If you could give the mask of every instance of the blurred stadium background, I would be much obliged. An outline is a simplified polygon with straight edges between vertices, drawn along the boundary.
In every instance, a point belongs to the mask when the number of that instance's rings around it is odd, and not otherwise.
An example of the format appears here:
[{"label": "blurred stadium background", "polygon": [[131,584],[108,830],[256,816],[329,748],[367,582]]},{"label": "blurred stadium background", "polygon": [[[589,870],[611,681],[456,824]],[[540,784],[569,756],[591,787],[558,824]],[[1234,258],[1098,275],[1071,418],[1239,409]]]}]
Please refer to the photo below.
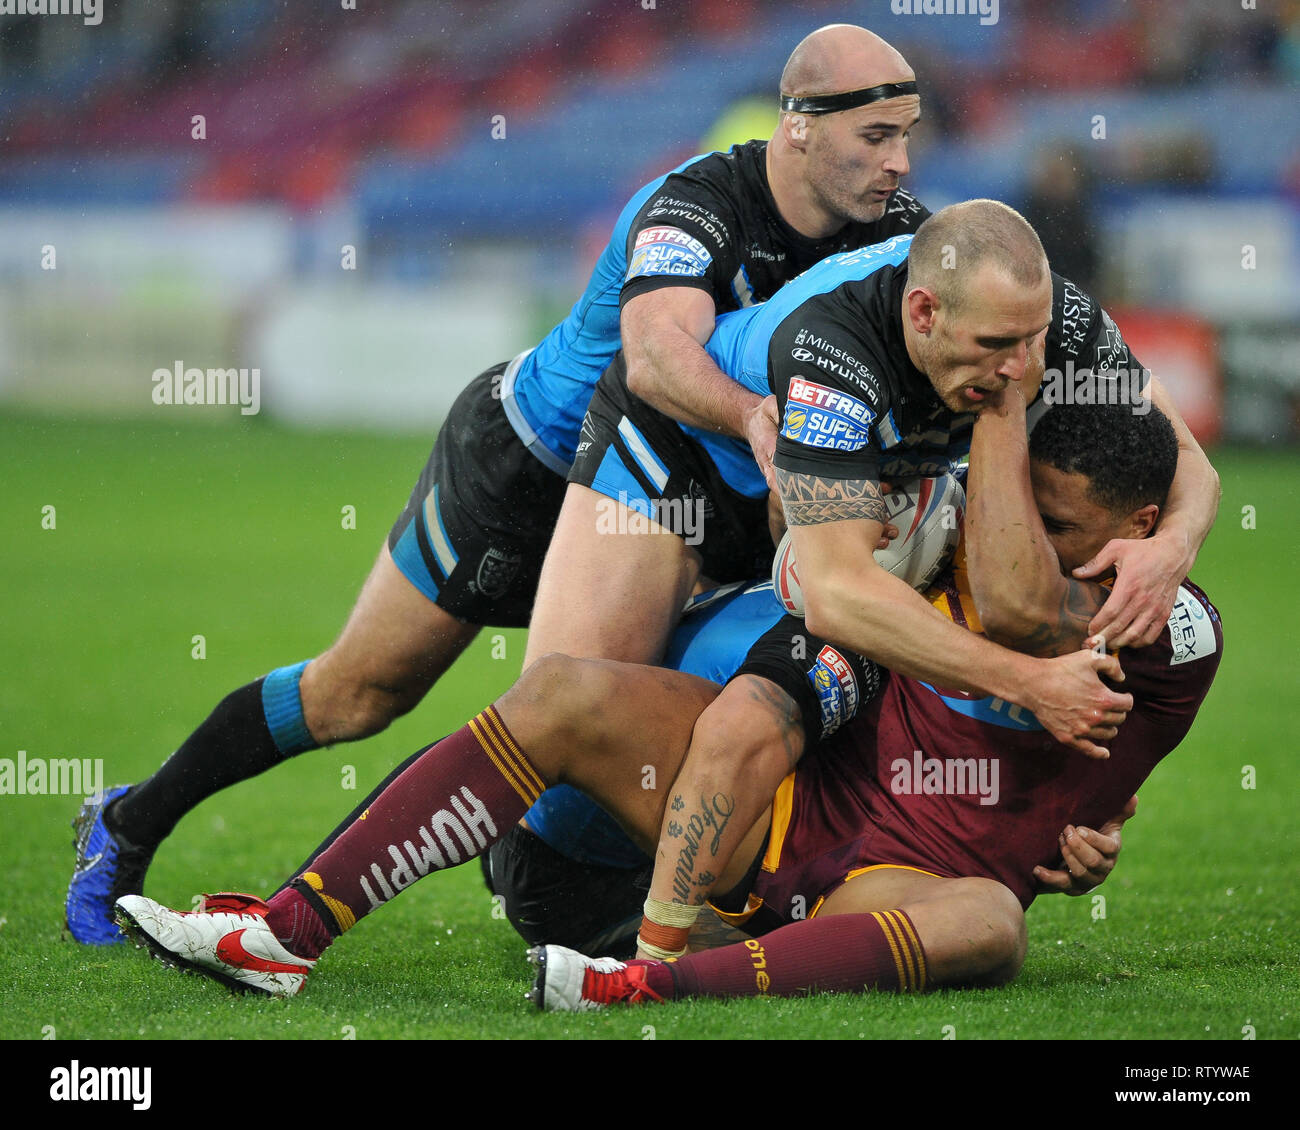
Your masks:
[{"label": "blurred stadium background", "polygon": [[[455,393],[479,370],[533,344],[573,303],[623,201],[639,185],[696,152],[771,132],[778,72],[793,43],[819,24],[848,19],[874,28],[905,50],[923,85],[925,121],[913,136],[911,188],[930,206],[984,194],[1019,205],[1038,223],[1056,265],[1096,290],[1146,363],[1168,381],[1220,467],[1226,494],[1196,574],[1224,611],[1230,642],[1210,703],[1181,751],[1144,786],[1105,928],[1085,900],[1041,899],[1031,911],[1031,959],[1018,985],[994,994],[803,1002],[699,1002],[655,1019],[664,1034],[709,1038],[975,1036],[1221,1039],[1295,1037],[1298,959],[1294,748],[1297,620],[1281,586],[1300,558],[1300,466],[1293,446],[1300,434],[1300,2],[1284,0],[1000,0],[999,18],[894,16],[890,0],[834,3],[751,0],[359,0],[103,0],[99,25],[70,16],[0,16],[0,592],[0,757],[101,757],[109,785],[148,775],[227,691],[274,667],[318,653],[338,629]],[[136,1038],[395,1036],[645,1036],[639,1014],[556,1020],[519,1009],[526,975],[510,925],[494,916],[474,868],[423,886],[361,925],[335,963],[289,1011],[225,999],[196,979],[160,977],[136,954],[59,944],[74,797],[0,796],[0,1038]],[[422,706],[372,742],[320,751],[212,798],[178,827],[150,871],[148,894],[180,907],[199,889],[270,890],[398,758],[456,727],[515,678],[522,633],[484,633]],[[261,412],[154,405],[152,373],[175,365],[261,370]],[[410,966],[390,963],[418,935]]]},{"label": "blurred stadium background", "polygon": [[[1300,437],[1300,2],[1262,0],[1254,10],[1232,0],[1003,0],[992,26],[973,16],[896,15],[889,0],[858,2],[567,0],[369,0],[311,5],[260,0],[104,0],[99,25],[71,16],[0,16],[0,407],[157,416],[150,374],[173,364],[261,369],[263,414],[282,423],[434,430],[458,389],[482,368],[534,343],[576,297],[622,203],[645,180],[695,153],[771,132],[777,75],[791,46],[813,26],[846,18],[872,27],[905,51],[923,86],[925,120],[913,137],[911,187],[930,207],[981,194],[1017,204],[1040,226],[1055,266],[1091,288],[1111,307],[1145,363],[1168,380],[1200,436],[1287,444]],[[193,412],[236,423],[236,412]]]}]

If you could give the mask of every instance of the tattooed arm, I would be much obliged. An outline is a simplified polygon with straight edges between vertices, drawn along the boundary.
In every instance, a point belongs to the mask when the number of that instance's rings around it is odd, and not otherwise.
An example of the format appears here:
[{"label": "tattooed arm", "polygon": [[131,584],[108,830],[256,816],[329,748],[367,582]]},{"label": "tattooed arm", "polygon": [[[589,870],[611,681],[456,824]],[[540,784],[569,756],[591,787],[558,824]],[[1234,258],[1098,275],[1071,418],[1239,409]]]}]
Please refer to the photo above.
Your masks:
[{"label": "tattooed arm", "polygon": [[873,481],[829,479],[778,468],[777,475],[800,569],[808,629],[904,675],[958,690],[997,697],[1033,712],[1054,738],[1093,757],[1107,756],[1094,741],[1108,739],[1133,703],[1130,696],[1109,692],[1097,678],[1098,670],[1117,680],[1123,678],[1117,661],[1079,651],[1048,661],[1010,651],[957,626],[903,582],[876,564],[871,552],[880,534],[885,508],[878,486]]},{"label": "tattooed arm", "polygon": [[1007,388],[999,405],[990,406],[977,418],[972,439],[966,520],[964,535],[971,588],[983,630],[990,639],[1033,655],[1052,656],[1074,651],[1090,636],[1089,623],[1107,599],[1107,590],[1094,582],[1076,580],[1063,574],[1033,493],[1030,476],[1025,399],[1018,388]]}]

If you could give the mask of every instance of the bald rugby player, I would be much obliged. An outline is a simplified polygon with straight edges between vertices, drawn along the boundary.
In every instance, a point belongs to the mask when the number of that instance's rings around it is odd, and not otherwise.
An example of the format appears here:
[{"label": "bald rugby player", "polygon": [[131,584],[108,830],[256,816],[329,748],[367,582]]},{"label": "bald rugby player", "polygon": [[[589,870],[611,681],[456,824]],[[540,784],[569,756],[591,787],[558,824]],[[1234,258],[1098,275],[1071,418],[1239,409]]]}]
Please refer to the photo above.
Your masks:
[{"label": "bald rugby player", "polygon": [[[72,936],[89,945],[122,941],[110,913],[116,897],[141,890],[155,850],[183,816],[208,796],[305,751],[378,733],[417,704],[484,625],[528,625],[541,565],[565,492],[565,477],[581,444],[579,430],[594,384],[622,342],[629,350],[638,391],[681,419],[740,439],[766,466],[776,437],[768,399],[725,378],[702,348],[717,314],[765,300],[784,283],[828,254],[914,230],[929,212],[898,185],[908,171],[907,134],[920,116],[915,77],[895,50],[864,28],[834,24],[800,43],[786,69],[802,89],[836,95],[844,105],[830,128],[785,121],[774,137],[695,159],[638,190],[623,210],[586,290],[567,317],[538,346],[479,375],[459,397],[403,512],[394,526],[337,642],[322,655],[277,669],[228,695],[154,775],[135,786],[117,786],[83,809],[75,822],[77,860],[65,907]],[[551,616],[533,626],[544,651],[570,646]],[[661,651],[661,637],[631,645],[636,654]],[[766,502],[753,506],[766,532]],[[558,625],[567,630],[568,609],[561,601]],[[772,552],[770,539],[746,559]]]},{"label": "bald rugby player", "polygon": [[[1186,581],[1160,642],[1127,655],[1136,703],[1107,763],[1090,760],[1055,742],[1033,718],[1009,716],[992,701],[889,674],[883,692],[783,782],[766,812],[745,830],[745,850],[723,875],[719,911],[750,936],[743,944],[667,962],[593,960],[552,946],[534,954],[542,968],[535,999],[548,1008],[583,1008],[696,995],[786,995],[814,989],[915,991],[942,984],[1003,984],[1015,976],[1025,955],[1024,912],[1049,866],[1064,858],[1074,878],[1093,879],[1068,818],[1095,821],[1117,808],[1186,733],[1213,679],[1223,644],[1216,611],[1198,588]],[[551,655],[530,668],[515,687],[461,730],[417,755],[293,881],[266,902],[249,895],[211,895],[204,913],[175,912],[139,895],[118,903],[129,930],[167,962],[202,972],[230,986],[278,995],[294,995],[333,941],[422,877],[468,861],[499,837],[542,786],[563,779],[592,793],[643,843],[650,842],[669,793],[642,787],[647,764],[668,778],[684,752],[693,720],[718,691],[714,683],[679,672]],[[1044,416],[1028,443],[1023,397],[1009,388],[1000,433],[987,432],[989,482],[974,479],[969,570],[958,562],[932,593],[936,609],[974,634],[981,626],[1038,653],[1053,654],[1087,643],[1088,620],[1106,598],[1104,587],[1070,578],[1069,568],[1112,538],[1141,539],[1157,521],[1177,464],[1177,440],[1163,414],[1074,405]],[[918,753],[939,767],[940,789],[909,773]]]},{"label": "bald rugby player", "polygon": [[[1032,355],[1037,373],[1082,370],[1144,372],[1108,316],[1091,298],[1050,272],[1034,230],[1013,210],[994,201],[975,201],[945,209],[910,236],[826,259],[761,307],[721,317],[708,348],[721,367],[749,389],[776,394],[783,418],[775,462],[804,586],[809,632],[902,674],[1002,700],[1034,714],[1053,736],[1091,756],[1102,756],[1127,703],[1095,680],[1083,654],[1047,660],[1002,649],[949,623],[870,557],[886,516],[878,483],[947,471],[967,454],[972,420],[991,395],[1024,378]],[[748,827],[790,765],[779,742],[756,757],[754,744],[736,740],[754,721],[753,695],[737,681],[699,718],[682,778],[681,809],[665,820],[646,915],[649,932],[662,939],[671,930],[679,953],[695,910],[725,865],[741,828]],[[617,362],[598,384],[585,426],[593,438],[571,475],[569,502],[580,474],[606,506],[620,493],[648,509],[672,504],[683,483],[706,484],[711,512],[720,516],[763,489],[763,476],[739,445],[722,436],[682,427],[638,404],[618,377]],[[1174,544],[1201,543],[1217,506],[1217,476],[1155,382],[1150,394],[1174,421],[1180,443],[1178,469],[1163,518]],[[635,562],[642,577],[649,563],[677,554],[677,567],[713,553],[728,534],[724,521],[706,522],[699,553],[679,537],[608,538],[592,550],[613,574]],[[700,797],[731,795],[737,807],[729,831],[710,842],[685,895],[672,886],[677,856],[672,827],[710,818]],[[530,829],[565,855],[564,825],[579,819],[586,800],[558,807],[546,797],[526,818]],[[509,903],[528,901],[527,886],[543,880],[524,875],[509,893],[493,882]],[[666,468],[658,480],[647,472],[620,482],[610,468]],[[652,608],[644,597],[637,612],[673,620],[673,607]],[[637,429],[640,453],[619,444],[629,428]]]}]

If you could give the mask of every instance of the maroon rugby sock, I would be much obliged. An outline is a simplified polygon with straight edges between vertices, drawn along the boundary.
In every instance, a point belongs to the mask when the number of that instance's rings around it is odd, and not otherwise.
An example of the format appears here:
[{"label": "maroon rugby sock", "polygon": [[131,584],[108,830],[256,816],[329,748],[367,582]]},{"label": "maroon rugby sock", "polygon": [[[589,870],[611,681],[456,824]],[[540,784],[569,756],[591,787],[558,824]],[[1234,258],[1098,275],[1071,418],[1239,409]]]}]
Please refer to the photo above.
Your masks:
[{"label": "maroon rugby sock", "polygon": [[271,899],[267,923],[296,955],[313,958],[338,934],[429,872],[445,869],[475,858],[515,824],[546,787],[492,706],[461,729],[428,749],[379,796],[294,882]]},{"label": "maroon rugby sock", "polygon": [[266,919],[280,942],[291,953],[298,957],[314,960],[326,949],[333,939],[320,910],[291,885],[281,889],[266,902],[270,909]]},{"label": "maroon rugby sock", "polygon": [[925,952],[909,916],[897,909],[877,913],[832,916],[793,923],[761,937],[663,963],[646,972],[647,985],[666,998],[694,996],[787,996],[816,991],[920,991],[927,987]]}]

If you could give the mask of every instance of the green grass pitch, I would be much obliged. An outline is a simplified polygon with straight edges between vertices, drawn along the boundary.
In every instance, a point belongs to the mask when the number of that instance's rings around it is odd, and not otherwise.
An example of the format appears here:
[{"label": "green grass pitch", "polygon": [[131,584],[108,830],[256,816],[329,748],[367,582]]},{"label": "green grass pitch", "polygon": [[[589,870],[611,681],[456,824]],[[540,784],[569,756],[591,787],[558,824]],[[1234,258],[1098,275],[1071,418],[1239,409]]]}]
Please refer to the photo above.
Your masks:
[{"label": "green grass pitch", "polygon": [[[1240,1039],[1248,1026],[1262,1039],[1300,1036],[1300,887],[1296,859],[1297,606],[1290,587],[1299,557],[1300,464],[1292,453],[1215,452],[1225,489],[1220,518],[1195,574],[1224,614],[1227,647],[1217,682],[1189,738],[1144,787],[1118,872],[1104,887],[1104,918],[1089,898],[1042,897],[1029,912],[1029,960],[1015,985],[995,991],[706,1002],[579,1016],[541,1016],[522,1002],[530,980],[521,942],[493,911],[475,866],[427,880],[361,925],[327,955],[301,998],[286,1002],[234,997],[209,980],[168,971],[133,948],[84,949],[62,934],[75,798],[0,795],[0,1036],[19,1039],[368,1038],[1073,1038]],[[153,770],[227,692],[274,667],[319,653],[332,641],[428,450],[425,439],[289,432],[258,420],[235,427],[0,416],[1,756],[104,758],[106,784],[135,781]],[[201,890],[269,890],[400,757],[461,724],[513,680],[522,652],[522,635],[487,633],[414,714],[367,742],[308,754],[201,805],[163,846],[149,875],[148,894],[183,907]]]}]

